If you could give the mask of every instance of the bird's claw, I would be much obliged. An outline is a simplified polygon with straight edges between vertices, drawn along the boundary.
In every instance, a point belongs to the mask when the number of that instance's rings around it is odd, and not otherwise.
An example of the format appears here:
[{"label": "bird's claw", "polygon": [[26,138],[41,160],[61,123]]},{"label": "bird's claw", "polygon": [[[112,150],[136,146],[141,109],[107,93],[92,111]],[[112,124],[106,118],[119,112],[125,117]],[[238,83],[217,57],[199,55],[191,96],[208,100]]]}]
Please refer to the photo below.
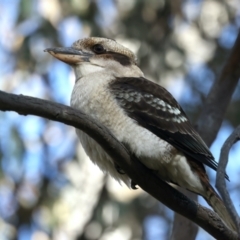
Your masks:
[{"label": "bird's claw", "polygon": [[115,169],[116,169],[118,173],[122,175],[126,173],[116,164],[113,165],[115,165]]},{"label": "bird's claw", "polygon": [[131,188],[134,190],[139,189],[136,187],[137,185],[132,179],[131,181]]}]

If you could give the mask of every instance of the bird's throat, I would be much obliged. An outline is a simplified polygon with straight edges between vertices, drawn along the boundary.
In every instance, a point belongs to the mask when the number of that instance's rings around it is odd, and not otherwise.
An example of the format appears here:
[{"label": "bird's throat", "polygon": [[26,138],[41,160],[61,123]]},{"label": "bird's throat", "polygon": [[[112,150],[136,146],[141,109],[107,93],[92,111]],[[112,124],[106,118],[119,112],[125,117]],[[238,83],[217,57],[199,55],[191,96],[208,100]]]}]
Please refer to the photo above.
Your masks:
[{"label": "bird's throat", "polygon": [[99,72],[103,70],[103,68],[99,66],[91,64],[92,63],[82,63],[80,64],[75,67],[74,66],[74,70],[76,78],[77,79],[81,78],[93,73]]}]

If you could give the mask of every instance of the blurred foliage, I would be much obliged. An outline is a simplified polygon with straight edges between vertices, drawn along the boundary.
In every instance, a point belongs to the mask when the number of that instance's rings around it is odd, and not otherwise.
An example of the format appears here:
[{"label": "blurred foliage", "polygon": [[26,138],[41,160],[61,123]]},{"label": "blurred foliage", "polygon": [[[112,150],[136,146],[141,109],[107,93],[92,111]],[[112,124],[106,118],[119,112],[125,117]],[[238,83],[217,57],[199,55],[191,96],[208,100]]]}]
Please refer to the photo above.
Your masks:
[{"label": "blurred foliage", "polygon": [[[217,76],[228,55],[236,37],[240,21],[240,5],[238,0],[184,0],[151,0],[147,1],[111,0],[90,1],[86,0],[31,0],[1,0],[0,4],[1,18],[0,17],[1,35],[0,51],[1,73],[0,90],[29,95],[68,104],[74,78],[69,68],[62,63],[57,62],[43,51],[46,47],[68,45],[80,38],[90,36],[99,36],[113,38],[135,51],[138,56],[139,64],[147,78],[162,84],[178,99],[191,119],[195,121],[212,83]],[[87,159],[76,138],[74,130],[67,126],[30,116],[19,116],[13,113],[0,113],[0,157],[1,161],[0,178],[0,239],[32,239],[37,240],[58,239],[99,240],[115,239],[120,240],[135,239],[169,239],[172,221],[172,212],[140,190],[132,191],[107,178]],[[226,116],[225,122],[234,127],[240,123],[240,90],[238,86]]]}]

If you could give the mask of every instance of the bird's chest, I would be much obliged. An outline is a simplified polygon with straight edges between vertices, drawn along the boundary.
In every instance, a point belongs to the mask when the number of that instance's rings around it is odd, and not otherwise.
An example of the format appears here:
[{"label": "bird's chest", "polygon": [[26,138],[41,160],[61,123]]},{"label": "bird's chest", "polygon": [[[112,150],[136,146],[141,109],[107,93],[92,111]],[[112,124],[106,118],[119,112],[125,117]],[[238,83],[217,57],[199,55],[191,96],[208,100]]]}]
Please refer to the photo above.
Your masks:
[{"label": "bird's chest", "polygon": [[[146,129],[138,125],[136,121],[127,116],[123,109],[118,105],[108,89],[103,87],[99,84],[98,86],[93,86],[89,88],[79,83],[74,88],[71,101],[71,106],[81,110],[95,119],[99,122],[107,127],[119,141],[125,143],[136,156],[147,166],[152,169],[159,169],[160,165],[164,165],[175,164],[172,162],[173,156],[173,147],[165,141],[161,139]],[[106,155],[94,140],[91,139],[79,130],[78,135],[85,150],[92,160],[98,164],[102,164]]]},{"label": "bird's chest", "polygon": [[[144,165],[153,170],[164,180],[175,182],[184,185],[188,184],[189,176],[186,180],[185,177],[191,175],[190,169],[186,161],[186,158],[175,149],[172,145],[161,139],[145,128],[141,127],[138,123],[127,115],[122,108],[118,105],[113,96],[108,89],[101,84],[101,79],[95,84],[84,83],[81,78],[75,86],[71,98],[71,106],[84,112],[89,115],[97,121],[107,127],[120,142],[125,143],[131,152],[135,154]],[[115,168],[113,161],[94,140],[81,131],[77,130],[77,133],[84,149],[91,160],[99,166],[103,171],[111,174],[115,179],[123,181],[128,184],[129,180],[127,176],[118,173]],[[91,81],[93,79],[87,79]]]}]

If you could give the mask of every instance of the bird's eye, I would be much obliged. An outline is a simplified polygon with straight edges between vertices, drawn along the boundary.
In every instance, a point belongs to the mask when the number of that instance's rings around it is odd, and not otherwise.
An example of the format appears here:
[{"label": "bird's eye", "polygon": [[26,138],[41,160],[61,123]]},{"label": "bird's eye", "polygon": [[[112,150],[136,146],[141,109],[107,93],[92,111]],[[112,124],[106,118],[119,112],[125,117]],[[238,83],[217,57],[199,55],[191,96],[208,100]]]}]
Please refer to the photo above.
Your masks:
[{"label": "bird's eye", "polygon": [[104,47],[100,44],[97,44],[93,46],[93,51],[97,54],[101,54],[105,52],[105,51]]}]

